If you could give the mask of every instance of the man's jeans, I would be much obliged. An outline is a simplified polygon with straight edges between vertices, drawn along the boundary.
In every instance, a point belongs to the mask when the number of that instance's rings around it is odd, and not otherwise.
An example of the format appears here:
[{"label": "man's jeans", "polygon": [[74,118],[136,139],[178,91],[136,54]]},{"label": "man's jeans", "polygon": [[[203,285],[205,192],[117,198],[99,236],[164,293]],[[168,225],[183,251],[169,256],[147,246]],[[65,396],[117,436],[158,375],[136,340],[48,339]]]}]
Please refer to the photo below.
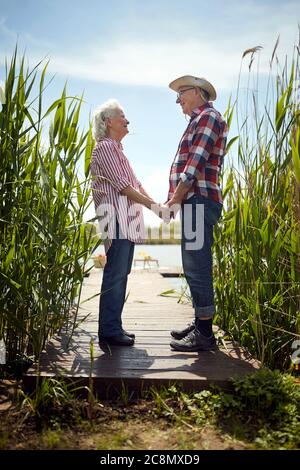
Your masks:
[{"label": "man's jeans", "polygon": [[182,204],[182,210],[181,214],[182,224],[182,239],[181,244],[183,268],[185,276],[191,292],[196,318],[208,319],[213,318],[215,311],[212,272],[212,261],[213,227],[221,216],[222,204],[218,203],[200,195],[194,195]]},{"label": "man's jeans", "polygon": [[121,317],[126,295],[127,277],[131,270],[134,250],[134,243],[126,239],[114,239],[107,253],[107,261],[104,268],[99,305],[99,335],[104,336],[114,336],[122,334],[122,321]]}]

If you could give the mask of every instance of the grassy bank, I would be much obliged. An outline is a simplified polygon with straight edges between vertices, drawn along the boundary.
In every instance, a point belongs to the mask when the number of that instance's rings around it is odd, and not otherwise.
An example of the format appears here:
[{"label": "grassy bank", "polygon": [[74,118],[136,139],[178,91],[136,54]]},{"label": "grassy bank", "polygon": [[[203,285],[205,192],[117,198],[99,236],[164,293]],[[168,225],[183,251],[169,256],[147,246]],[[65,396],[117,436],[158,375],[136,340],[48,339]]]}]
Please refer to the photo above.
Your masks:
[{"label": "grassy bank", "polygon": [[134,400],[124,394],[115,401],[100,401],[90,395],[88,400],[77,399],[76,394],[62,382],[51,380],[31,397],[25,396],[13,382],[0,385],[0,396],[6,407],[1,409],[0,438],[0,449],[97,449],[101,450],[128,449],[175,449],[179,450],[194,449],[202,450],[213,449],[296,449],[300,447],[300,387],[298,382],[290,376],[266,370],[262,370],[243,379],[232,381],[231,391],[209,390],[187,394],[174,386],[167,389],[153,389],[143,398]]}]

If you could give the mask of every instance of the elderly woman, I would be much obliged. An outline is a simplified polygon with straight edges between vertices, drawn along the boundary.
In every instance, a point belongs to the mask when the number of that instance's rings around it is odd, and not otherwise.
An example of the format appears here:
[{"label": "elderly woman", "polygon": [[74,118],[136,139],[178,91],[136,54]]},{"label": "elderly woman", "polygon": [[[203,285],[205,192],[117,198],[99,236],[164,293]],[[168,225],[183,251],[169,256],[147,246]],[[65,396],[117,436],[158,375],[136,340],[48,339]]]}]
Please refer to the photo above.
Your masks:
[{"label": "elderly woman", "polygon": [[141,242],[145,238],[142,205],[154,209],[155,203],[143,188],[136,176],[128,160],[123,152],[121,141],[128,132],[128,121],[120,104],[115,100],[109,100],[100,106],[95,112],[93,118],[93,132],[96,144],[92,154],[90,169],[93,178],[92,189],[96,211],[98,215],[106,252],[107,260],[103,273],[103,277],[99,307],[99,340],[115,345],[130,346],[134,343],[134,334],[127,333],[123,328],[121,316],[125,300],[127,278],[131,269],[135,242]]}]

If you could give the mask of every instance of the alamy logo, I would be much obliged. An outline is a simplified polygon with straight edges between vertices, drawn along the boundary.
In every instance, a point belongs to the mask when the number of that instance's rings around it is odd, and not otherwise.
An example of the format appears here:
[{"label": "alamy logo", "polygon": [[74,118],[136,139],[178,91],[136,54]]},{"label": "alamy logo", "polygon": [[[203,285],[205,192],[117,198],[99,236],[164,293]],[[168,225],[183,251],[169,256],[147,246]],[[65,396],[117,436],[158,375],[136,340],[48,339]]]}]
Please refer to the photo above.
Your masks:
[{"label": "alamy logo", "polygon": [[[123,239],[129,238],[134,236],[136,240],[144,238],[139,219],[141,208],[140,204],[131,204],[127,211],[127,217],[118,219],[117,212],[113,204],[103,203],[98,206],[96,211],[102,240]],[[187,250],[200,250],[204,244],[204,204],[197,204],[195,210],[192,204],[186,204],[184,209],[185,213],[182,230],[180,225],[174,225],[172,233],[172,238],[180,240],[184,235],[185,245]],[[155,227],[148,234],[152,240],[159,239],[168,240],[171,236],[171,228],[168,224],[180,209],[180,205],[176,204],[170,208],[156,204],[151,204],[151,210],[157,214],[166,223],[162,232]],[[119,196],[119,206],[126,207],[127,203],[127,196]],[[117,221],[120,229],[117,235]]]},{"label": "alamy logo", "polygon": [[4,89],[0,86],[0,104],[5,104],[6,101]]},{"label": "alamy logo", "polygon": [[292,359],[293,364],[297,365],[300,364],[300,340],[294,340],[292,344],[292,349],[295,350],[291,356],[291,361]]},{"label": "alamy logo", "polygon": [[6,364],[6,349],[5,344],[3,339],[1,340],[0,341],[0,364]]}]

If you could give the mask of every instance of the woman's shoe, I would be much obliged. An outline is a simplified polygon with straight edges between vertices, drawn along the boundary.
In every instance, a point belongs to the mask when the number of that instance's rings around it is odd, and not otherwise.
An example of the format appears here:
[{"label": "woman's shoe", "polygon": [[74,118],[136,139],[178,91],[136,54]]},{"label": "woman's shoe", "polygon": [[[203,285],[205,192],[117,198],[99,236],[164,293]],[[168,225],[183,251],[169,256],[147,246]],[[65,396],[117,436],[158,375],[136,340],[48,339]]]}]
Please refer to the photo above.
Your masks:
[{"label": "woman's shoe", "polygon": [[124,334],[119,334],[121,335],[111,336],[105,336],[99,335],[99,341],[100,343],[104,343],[104,342],[110,345],[128,346],[132,346],[134,343],[134,339],[129,337],[128,336]]},{"label": "woman's shoe", "polygon": [[130,333],[123,329],[123,334],[129,337],[130,338],[131,338],[135,339],[135,335],[134,333]]}]

